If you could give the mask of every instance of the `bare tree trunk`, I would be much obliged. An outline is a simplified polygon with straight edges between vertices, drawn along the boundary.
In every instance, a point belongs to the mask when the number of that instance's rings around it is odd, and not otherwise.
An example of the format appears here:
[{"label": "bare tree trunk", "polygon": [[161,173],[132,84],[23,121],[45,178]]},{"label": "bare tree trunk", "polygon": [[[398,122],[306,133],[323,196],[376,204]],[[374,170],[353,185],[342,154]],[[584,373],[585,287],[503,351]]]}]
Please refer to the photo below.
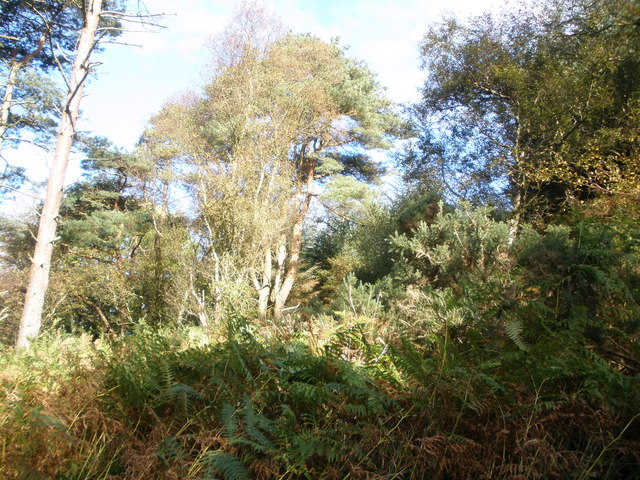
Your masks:
[{"label": "bare tree trunk", "polygon": [[65,176],[76,127],[84,83],[90,69],[89,59],[93,49],[102,6],[102,0],[89,0],[85,10],[84,26],[80,34],[73,64],[65,106],[62,112],[57,137],[56,148],[48,179],[45,199],[41,215],[22,317],[16,347],[21,348],[27,347],[30,340],[37,337],[40,331],[42,320],[42,314],[45,296],[48,286],[52,253],[57,227],[57,219],[62,199]]},{"label": "bare tree trunk", "polygon": [[274,321],[278,321],[282,313],[285,304],[289,296],[298,272],[299,266],[300,254],[302,249],[303,229],[304,222],[306,217],[313,194],[312,190],[314,175],[314,168],[310,167],[307,178],[305,196],[296,220],[293,226],[290,248],[290,255],[285,276],[282,285],[278,286],[278,291],[275,297],[273,313]]},{"label": "bare tree trunk", "polygon": [[508,245],[511,246],[515,242],[519,229],[521,225],[521,221],[523,202],[523,197],[524,193],[519,190],[516,195],[515,199],[514,204],[513,216],[509,222],[509,230]]},{"label": "bare tree trunk", "polygon": [[516,139],[514,147],[515,168],[518,170],[515,173],[515,181],[517,190],[514,204],[513,215],[509,223],[509,230],[508,245],[511,246],[515,241],[521,225],[522,215],[523,211],[527,185],[523,171],[524,153],[520,148],[521,126],[518,118],[518,125],[516,133]]},{"label": "bare tree trunk", "polygon": [[2,150],[2,145],[4,141],[6,131],[9,127],[9,114],[13,99],[13,93],[15,88],[15,84],[20,65],[18,62],[13,62],[10,68],[0,111],[0,150]]},{"label": "bare tree trunk", "polygon": [[206,295],[204,290],[197,291],[194,282],[193,276],[191,273],[190,278],[190,291],[195,301],[196,311],[191,313],[195,314],[199,318],[200,323],[203,327],[207,327],[209,324],[209,319],[207,311],[206,302]]},{"label": "bare tree trunk", "polygon": [[14,57],[9,70],[1,107],[0,108],[0,151],[1,151],[7,129],[9,128],[9,115],[13,100],[13,96],[18,73],[21,69],[35,58],[43,49],[46,40],[46,36],[43,32],[34,51],[28,54],[20,60]]},{"label": "bare tree trunk", "polygon": [[271,287],[272,265],[272,256],[271,247],[266,247],[265,254],[263,261],[262,281],[260,283],[254,275],[254,283],[258,289],[258,310],[259,318],[262,322],[266,320],[269,303],[269,299]]},{"label": "bare tree trunk", "polygon": [[271,300],[275,303],[276,299],[280,293],[283,282],[283,278],[285,275],[285,271],[287,256],[287,244],[286,246],[287,238],[284,234],[279,237],[278,242],[276,261],[276,272],[274,277],[273,286],[271,294]]}]

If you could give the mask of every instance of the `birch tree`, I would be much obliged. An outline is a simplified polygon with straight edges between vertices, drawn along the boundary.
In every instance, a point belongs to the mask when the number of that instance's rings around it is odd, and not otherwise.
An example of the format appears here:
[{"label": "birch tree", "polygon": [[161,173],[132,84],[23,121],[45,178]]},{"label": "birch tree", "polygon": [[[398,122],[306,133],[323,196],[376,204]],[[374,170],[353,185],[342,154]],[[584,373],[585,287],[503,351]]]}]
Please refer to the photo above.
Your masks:
[{"label": "birch tree", "polygon": [[[242,275],[255,287],[260,316],[264,318],[270,308],[275,319],[281,316],[298,274],[304,226],[311,203],[317,194],[318,183],[337,175],[374,176],[377,170],[364,149],[387,146],[386,139],[398,123],[373,74],[362,63],[348,58],[336,43],[328,44],[312,36],[287,34],[276,37],[262,35],[267,41],[254,42],[251,36],[240,42],[230,42],[232,49],[216,56],[226,61],[218,63],[211,80],[202,92],[168,105],[152,122],[151,139],[165,147],[168,143],[175,148],[175,160],[187,164],[187,179],[195,196],[203,232],[208,238],[206,251],[218,255],[231,251],[245,263]],[[244,32],[255,32],[254,28],[247,28],[247,19],[241,17]]]}]

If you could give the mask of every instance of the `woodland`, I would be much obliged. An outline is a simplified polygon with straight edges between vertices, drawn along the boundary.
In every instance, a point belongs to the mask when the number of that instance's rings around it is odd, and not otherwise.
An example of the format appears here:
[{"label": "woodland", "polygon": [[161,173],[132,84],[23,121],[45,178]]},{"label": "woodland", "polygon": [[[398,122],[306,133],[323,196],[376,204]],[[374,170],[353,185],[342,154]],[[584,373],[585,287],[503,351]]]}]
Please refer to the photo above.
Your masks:
[{"label": "woodland", "polygon": [[[0,479],[203,479],[640,479],[640,3],[636,0],[538,0],[470,18],[445,17],[426,24],[419,48],[423,79],[418,103],[393,105],[371,70],[340,44],[289,30],[255,0],[239,5],[234,19],[213,41],[205,86],[159,106],[132,152],[117,148],[107,137],[75,131],[84,82],[92,73],[91,56],[133,24],[163,20],[128,10],[134,2],[106,0],[0,0],[0,70],[3,100],[0,118],[0,192],[7,203],[30,181],[27,169],[14,167],[1,155],[27,142],[56,150],[45,198],[28,217],[0,216]],[[83,178],[62,190],[70,150],[83,157]]]}]

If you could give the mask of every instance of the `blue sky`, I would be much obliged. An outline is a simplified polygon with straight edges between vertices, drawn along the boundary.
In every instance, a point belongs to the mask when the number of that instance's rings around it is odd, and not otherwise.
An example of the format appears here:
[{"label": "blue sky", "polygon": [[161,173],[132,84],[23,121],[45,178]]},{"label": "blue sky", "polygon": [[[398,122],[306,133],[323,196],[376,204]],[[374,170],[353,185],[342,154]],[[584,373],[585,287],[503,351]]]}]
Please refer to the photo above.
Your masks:
[{"label": "blue sky", "polygon": [[[82,128],[110,139],[122,148],[131,149],[141,134],[148,120],[165,102],[187,90],[197,90],[206,75],[211,39],[226,26],[231,19],[236,3],[231,1],[197,0],[131,0],[132,6],[142,3],[150,13],[168,14],[162,21],[167,28],[154,32],[127,32],[118,41],[139,46],[107,45],[96,58],[101,64],[96,75],[86,87],[82,107]],[[502,4],[496,0],[343,0],[266,0],[266,4],[279,16],[286,27],[297,33],[311,33],[327,41],[338,36],[342,44],[349,46],[349,56],[366,61],[394,102],[411,102],[418,98],[417,90],[425,73],[419,70],[418,45],[429,24],[438,20],[446,11],[460,16],[477,14]],[[45,180],[50,154],[27,149],[17,152],[3,152],[13,162],[28,165],[29,171],[36,180]],[[78,157],[72,159],[67,178],[68,183],[75,181],[80,174]]]},{"label": "blue sky", "polygon": [[[184,90],[197,89],[205,75],[210,50],[206,43],[230,21],[235,6],[234,2],[205,0],[146,0],[145,5],[150,12],[168,14],[164,21],[168,28],[156,33],[128,34],[121,39],[143,47],[108,45],[99,60],[103,62],[98,75],[86,89],[87,96],[83,101],[83,112],[89,128],[109,138],[123,147],[131,147],[138,138],[148,118],[169,99]],[[438,19],[446,7],[450,11],[461,14],[477,13],[491,6],[492,0],[450,0],[446,3],[430,0],[274,0],[269,3],[286,26],[299,33],[309,32],[327,41],[339,36],[342,44],[350,46],[349,55],[365,61],[378,76],[381,84],[386,87],[392,100],[399,102],[415,100],[422,75],[418,68],[418,44],[429,23]]]}]

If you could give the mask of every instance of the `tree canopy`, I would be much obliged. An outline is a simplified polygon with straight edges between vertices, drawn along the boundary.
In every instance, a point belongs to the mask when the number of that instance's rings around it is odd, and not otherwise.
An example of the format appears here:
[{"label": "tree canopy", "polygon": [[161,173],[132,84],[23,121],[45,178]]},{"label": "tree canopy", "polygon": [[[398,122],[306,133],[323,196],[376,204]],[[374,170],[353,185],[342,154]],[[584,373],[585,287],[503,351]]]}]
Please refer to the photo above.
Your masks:
[{"label": "tree canopy", "polygon": [[185,179],[194,195],[209,254],[233,254],[239,262],[246,262],[244,274],[253,279],[254,285],[262,294],[261,311],[265,314],[267,297],[272,299],[276,313],[282,309],[292,287],[298,268],[303,226],[311,201],[318,193],[316,184],[338,175],[354,175],[366,179],[374,177],[379,169],[367,156],[365,148],[384,147],[399,123],[388,100],[384,98],[374,76],[364,65],[346,57],[338,44],[327,44],[312,36],[287,34],[258,47],[247,38],[241,48],[234,44],[234,50],[218,56],[225,59],[214,72],[212,80],[201,93],[185,98],[182,102],[167,105],[154,119],[145,139],[148,146],[160,145],[164,155],[167,148],[173,149],[174,162],[184,166]]},{"label": "tree canopy", "polygon": [[507,193],[513,208],[530,216],[545,210],[554,210],[571,199],[585,200],[594,196],[617,194],[636,197],[638,190],[637,134],[640,90],[638,7],[637,2],[615,1],[567,1],[541,3],[496,17],[487,14],[464,22],[451,18],[430,28],[421,45],[423,65],[429,76],[422,90],[423,100],[413,109],[421,136],[416,148],[406,158],[410,176],[439,174],[457,195],[478,202],[498,202],[502,194]]}]

